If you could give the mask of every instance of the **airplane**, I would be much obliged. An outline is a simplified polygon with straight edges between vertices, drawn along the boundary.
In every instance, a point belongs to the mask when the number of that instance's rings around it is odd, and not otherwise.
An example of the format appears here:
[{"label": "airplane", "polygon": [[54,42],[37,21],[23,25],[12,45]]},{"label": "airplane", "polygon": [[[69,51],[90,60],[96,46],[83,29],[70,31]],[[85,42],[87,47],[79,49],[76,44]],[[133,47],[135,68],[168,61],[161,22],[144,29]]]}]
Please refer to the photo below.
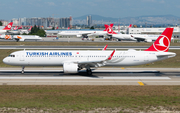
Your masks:
[{"label": "airplane", "polygon": [[21,29],[17,30],[21,33],[20,34],[26,33],[24,34],[29,34],[31,32],[32,26],[28,29]]},{"label": "airplane", "polygon": [[[160,35],[154,35],[140,34],[120,34],[122,33],[119,34],[115,32],[111,29],[106,30],[108,31],[108,37],[109,35],[111,39],[114,38],[116,38],[117,41],[122,40],[130,40],[140,42],[141,41],[148,42],[152,42],[156,40]],[[130,24],[128,28],[131,28],[132,26],[132,24]],[[171,40],[175,39],[173,37],[172,36]]]},{"label": "airplane", "polygon": [[[103,36],[107,34],[107,28],[104,28],[106,29],[102,31],[94,30],[89,30],[85,31],[81,30],[70,30],[60,31],[58,34],[58,35],[63,36],[75,36],[79,37],[88,38],[88,36],[93,36],[91,35],[96,36]],[[109,26],[105,24],[105,27]],[[113,24],[109,25],[112,26],[113,26]]]},{"label": "airplane", "polygon": [[173,28],[166,28],[164,31],[152,45],[147,49],[143,51],[130,50],[126,51],[118,51],[114,50],[109,51],[105,49],[101,50],[102,51],[96,50],[98,51],[72,50],[25,50],[17,51],[12,53],[8,56],[3,59],[4,63],[9,65],[22,66],[22,73],[24,73],[24,70],[25,66],[63,66],[63,72],[66,73],[78,73],[81,69],[85,68],[88,76],[92,74],[91,68],[97,68],[103,66],[131,66],[140,65],[162,60],[176,56],[176,53],[170,52],[168,52],[168,51],[170,44],[173,31]]},{"label": "airplane", "polygon": [[136,41],[136,40],[132,35],[128,34],[120,34],[122,33],[119,34],[113,31],[112,28],[108,28],[107,30],[108,34],[106,35],[110,36],[110,39],[115,38],[117,41],[122,40],[127,40]]},{"label": "airplane", "polygon": [[0,39],[12,40],[16,40],[18,42],[19,41],[32,40],[42,40],[42,38],[36,35],[2,35],[1,34]]},{"label": "airplane", "polygon": [[5,28],[0,30],[0,33],[3,34],[4,34],[10,31],[12,26],[13,22],[10,22]]}]

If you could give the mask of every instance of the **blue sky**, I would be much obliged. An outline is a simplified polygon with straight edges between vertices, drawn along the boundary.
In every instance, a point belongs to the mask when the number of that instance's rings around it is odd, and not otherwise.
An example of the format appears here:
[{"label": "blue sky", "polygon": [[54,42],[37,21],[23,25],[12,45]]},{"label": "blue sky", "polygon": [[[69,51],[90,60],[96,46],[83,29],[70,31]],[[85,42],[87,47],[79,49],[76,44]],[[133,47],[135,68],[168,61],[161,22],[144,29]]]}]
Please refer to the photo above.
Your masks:
[{"label": "blue sky", "polygon": [[180,17],[179,13],[180,9],[180,0],[2,0],[0,4],[0,13],[1,17],[0,19],[4,19],[9,20],[13,18],[32,17],[69,17],[70,15],[73,17],[77,17],[89,14],[94,14],[103,16],[108,17],[120,18],[125,17],[132,17],[150,15],[165,15],[169,14]]}]

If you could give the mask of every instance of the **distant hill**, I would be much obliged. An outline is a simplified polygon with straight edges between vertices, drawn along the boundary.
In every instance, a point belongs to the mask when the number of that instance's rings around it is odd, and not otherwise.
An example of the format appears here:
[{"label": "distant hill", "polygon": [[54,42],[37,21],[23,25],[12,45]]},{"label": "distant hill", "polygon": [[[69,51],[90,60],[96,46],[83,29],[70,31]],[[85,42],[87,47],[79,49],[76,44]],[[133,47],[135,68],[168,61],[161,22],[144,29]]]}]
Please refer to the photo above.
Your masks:
[{"label": "distant hill", "polygon": [[[118,18],[106,17],[105,17],[98,15],[91,15],[93,20],[102,21],[100,20],[107,21],[118,21]],[[73,18],[74,19],[82,20],[87,18],[88,15],[86,15],[82,16]]]},{"label": "distant hill", "polygon": [[[146,24],[144,23],[149,24],[179,24],[180,17],[179,17],[172,15],[150,15],[146,16],[132,17],[128,17],[120,18],[120,23],[123,24],[121,23],[126,24],[131,24],[129,23],[136,24]],[[119,18],[105,17],[98,15],[90,15],[92,16],[92,20],[97,21],[102,21],[103,19],[103,22],[107,22],[118,23]],[[88,15],[86,15],[82,16],[73,18],[75,20],[83,20],[85,21]]]}]

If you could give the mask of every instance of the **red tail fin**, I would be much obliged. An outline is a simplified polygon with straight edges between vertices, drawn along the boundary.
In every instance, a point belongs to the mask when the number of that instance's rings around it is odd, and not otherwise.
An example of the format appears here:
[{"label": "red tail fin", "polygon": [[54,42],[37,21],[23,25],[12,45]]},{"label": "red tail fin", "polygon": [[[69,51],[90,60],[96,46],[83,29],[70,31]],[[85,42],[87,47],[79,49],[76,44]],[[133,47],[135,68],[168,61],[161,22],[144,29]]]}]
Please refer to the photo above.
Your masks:
[{"label": "red tail fin", "polygon": [[111,26],[110,27],[112,28],[113,27],[113,23],[109,25]]},{"label": "red tail fin", "polygon": [[113,27],[113,24],[107,25],[108,24],[104,24],[105,28],[106,29],[102,31],[107,31],[108,29]]},{"label": "red tail fin", "polygon": [[107,28],[110,27],[106,24],[104,24],[105,28],[106,29],[102,31],[107,31]]},{"label": "red tail fin", "polygon": [[132,26],[132,24],[130,24],[128,28],[131,28]]},{"label": "red tail fin", "polygon": [[13,22],[11,22],[2,30],[11,30],[11,29]]},{"label": "red tail fin", "polygon": [[16,27],[12,30],[17,30],[17,25]]},{"label": "red tail fin", "polygon": [[[110,34],[117,34],[117,33],[113,31],[111,25],[107,28],[107,32]],[[112,26],[113,26],[113,25],[112,24]]]},{"label": "red tail fin", "polygon": [[173,29],[175,28],[166,28],[163,33],[159,36],[155,42],[147,49],[144,51],[161,51],[168,52],[169,46],[170,46],[171,38],[173,33]]},{"label": "red tail fin", "polygon": [[30,31],[31,31],[32,27],[32,26],[27,30]]}]

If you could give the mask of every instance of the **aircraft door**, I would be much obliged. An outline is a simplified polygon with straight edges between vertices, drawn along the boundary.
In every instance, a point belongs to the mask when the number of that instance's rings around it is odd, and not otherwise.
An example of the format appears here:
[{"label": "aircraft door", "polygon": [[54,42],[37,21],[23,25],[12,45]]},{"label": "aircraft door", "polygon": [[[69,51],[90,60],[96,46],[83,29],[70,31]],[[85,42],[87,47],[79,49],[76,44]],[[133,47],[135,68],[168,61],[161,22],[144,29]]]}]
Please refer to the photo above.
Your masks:
[{"label": "aircraft door", "polygon": [[149,61],[149,59],[148,54],[145,54],[144,57],[144,61]]},{"label": "aircraft door", "polygon": [[24,57],[25,57],[24,53],[21,53],[20,56],[20,61],[24,61]]}]

